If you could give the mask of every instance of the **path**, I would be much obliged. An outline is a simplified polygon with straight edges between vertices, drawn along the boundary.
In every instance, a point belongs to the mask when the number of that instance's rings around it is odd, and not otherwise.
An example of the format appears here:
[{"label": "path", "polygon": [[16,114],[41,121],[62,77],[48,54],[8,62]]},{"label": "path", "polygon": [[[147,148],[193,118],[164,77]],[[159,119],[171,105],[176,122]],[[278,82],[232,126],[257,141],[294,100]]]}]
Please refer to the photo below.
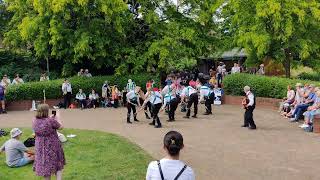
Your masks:
[{"label": "path", "polygon": [[[215,115],[209,117],[200,115],[198,119],[182,119],[182,113],[177,115],[177,121],[173,123],[164,122],[164,128],[160,129],[156,129],[148,125],[148,121],[142,117],[142,111],[140,115],[141,122],[131,125],[125,124],[126,109],[69,110],[68,111],[62,110],[63,121],[66,128],[72,128],[98,130],[115,133],[125,137],[136,143],[143,148],[154,157],[158,159],[163,156],[162,145],[162,139],[165,133],[172,129],[180,131],[183,135],[185,139],[185,149],[182,153],[182,159],[192,166],[196,173],[197,179],[202,180],[295,180],[316,180],[320,179],[320,158],[319,154],[320,146],[320,136],[310,133],[306,133],[299,129],[297,124],[291,124],[281,118],[274,110],[257,109],[255,113],[255,117],[258,130],[254,131],[250,131],[245,128],[241,128],[243,110],[236,106],[223,105],[225,106],[214,108]],[[0,126],[5,127],[30,127],[33,112],[11,112],[6,115],[0,115]],[[162,114],[161,118],[163,121],[168,118]],[[202,108],[200,112],[204,112]]]}]

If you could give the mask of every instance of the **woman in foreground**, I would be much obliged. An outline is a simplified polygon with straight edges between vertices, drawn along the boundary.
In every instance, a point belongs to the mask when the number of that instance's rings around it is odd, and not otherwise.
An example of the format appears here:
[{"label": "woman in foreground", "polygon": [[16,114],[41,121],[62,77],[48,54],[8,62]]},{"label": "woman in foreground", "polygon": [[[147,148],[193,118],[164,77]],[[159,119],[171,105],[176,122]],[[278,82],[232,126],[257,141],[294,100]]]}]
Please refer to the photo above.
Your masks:
[{"label": "woman in foreground", "polygon": [[49,107],[47,104],[39,105],[37,112],[36,117],[33,122],[33,129],[35,132],[36,137],[35,142],[35,162],[33,168],[37,176],[43,176],[46,180],[50,180],[52,175],[56,175],[57,180],[62,180],[62,171],[64,167],[65,163],[65,159],[64,154],[61,143],[59,140],[57,133],[57,129],[61,129],[62,125],[59,119],[59,112],[51,117],[49,117]]},{"label": "woman in foreground", "polygon": [[182,135],[178,132],[174,131],[170,131],[165,135],[164,140],[164,149],[166,152],[167,156],[159,161],[154,161],[149,164],[146,176],[146,180],[194,180],[195,176],[193,170],[184,163],[183,162],[179,160],[180,156],[180,150],[184,148],[183,139]]}]

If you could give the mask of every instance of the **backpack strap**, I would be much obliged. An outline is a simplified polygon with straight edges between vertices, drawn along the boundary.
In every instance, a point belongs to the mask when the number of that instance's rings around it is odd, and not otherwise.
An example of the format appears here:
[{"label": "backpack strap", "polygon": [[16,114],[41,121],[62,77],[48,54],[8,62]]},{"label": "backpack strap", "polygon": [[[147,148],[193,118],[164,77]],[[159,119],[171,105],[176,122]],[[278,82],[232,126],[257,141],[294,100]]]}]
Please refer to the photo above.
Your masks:
[{"label": "backpack strap", "polygon": [[158,166],[160,174],[162,180],[164,180],[163,172],[162,171],[161,167],[160,160],[157,160],[158,164]]},{"label": "backpack strap", "polygon": [[178,180],[178,179],[186,169],[187,167],[187,165],[184,165],[184,166],[178,174],[174,179],[174,180]]}]

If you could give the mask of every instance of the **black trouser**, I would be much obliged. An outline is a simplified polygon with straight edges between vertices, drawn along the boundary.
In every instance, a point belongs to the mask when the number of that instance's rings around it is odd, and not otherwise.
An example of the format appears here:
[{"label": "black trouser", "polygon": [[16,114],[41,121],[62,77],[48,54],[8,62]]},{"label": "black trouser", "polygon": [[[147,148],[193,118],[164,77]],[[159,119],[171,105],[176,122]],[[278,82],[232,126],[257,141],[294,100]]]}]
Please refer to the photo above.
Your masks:
[{"label": "black trouser", "polygon": [[64,104],[65,110],[67,107],[68,109],[71,103],[71,100],[72,96],[71,92],[66,92],[68,93],[64,95]]},{"label": "black trouser", "polygon": [[217,75],[217,79],[218,87],[221,88],[222,81],[223,77],[221,73],[218,73]]},{"label": "black trouser", "polygon": [[158,116],[158,114],[162,105],[161,103],[157,103],[159,104],[152,105],[152,114],[153,122],[151,122],[155,125],[156,122],[158,126],[161,126],[161,124],[160,120]]},{"label": "black trouser", "polygon": [[79,104],[81,108],[85,108],[86,106],[86,100],[84,99],[80,100],[78,100]]},{"label": "black trouser", "polygon": [[115,99],[113,105],[114,108],[118,108],[119,106],[119,100],[117,99]]},{"label": "black trouser", "polygon": [[127,115],[127,121],[130,122],[131,112],[132,110],[133,114],[134,120],[136,120],[137,113],[136,112],[136,105],[138,104],[137,101],[131,101],[131,103],[128,102],[127,105],[128,112]]},{"label": "black trouser", "polygon": [[253,112],[255,108],[250,106],[247,108],[246,109],[244,116],[244,126],[249,126],[250,124],[250,127],[255,128],[256,128],[255,121],[254,123],[253,116]]},{"label": "black trouser", "polygon": [[212,105],[212,98],[211,100],[210,96],[206,96],[208,97],[205,97],[205,102],[206,112],[208,113],[212,113],[212,108],[211,103]]},{"label": "black trouser", "polygon": [[194,115],[196,115],[198,110],[198,94],[196,93],[194,93],[190,95],[189,98],[187,105],[187,112],[186,116],[190,117],[188,116],[190,116],[191,108],[192,104],[194,104]]},{"label": "black trouser", "polygon": [[151,115],[152,118],[152,114],[151,103],[149,101],[145,104],[147,105],[144,107],[145,114],[147,118],[149,117],[148,112],[148,108]]},{"label": "black trouser", "polygon": [[90,102],[90,106],[91,108],[94,107],[98,106],[98,102],[97,99],[92,99]]},{"label": "black trouser", "polygon": [[169,120],[173,120],[175,119],[174,115],[175,117],[175,112],[177,108],[178,104],[178,100],[179,99],[175,98],[171,100],[169,104],[169,110],[168,117],[169,115]]}]

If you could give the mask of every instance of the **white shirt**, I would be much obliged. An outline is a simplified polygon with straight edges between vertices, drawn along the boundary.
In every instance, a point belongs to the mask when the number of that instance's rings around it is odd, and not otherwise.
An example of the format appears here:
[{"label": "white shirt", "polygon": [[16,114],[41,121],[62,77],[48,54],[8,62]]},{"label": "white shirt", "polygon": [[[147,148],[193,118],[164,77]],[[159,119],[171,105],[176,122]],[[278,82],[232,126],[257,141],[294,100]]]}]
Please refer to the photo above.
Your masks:
[{"label": "white shirt", "polygon": [[232,67],[231,72],[231,74],[240,73],[240,67]]},{"label": "white shirt", "polygon": [[135,90],[132,90],[126,94],[127,100],[132,100],[136,98],[137,101],[138,99],[138,95],[133,91]]},{"label": "white shirt", "polygon": [[164,108],[168,103],[169,105],[170,101],[176,98],[175,96],[169,93],[165,95],[164,98],[164,103],[162,108]]},{"label": "white shirt", "polygon": [[7,78],[8,79],[2,79],[0,85],[3,85],[1,86],[6,87],[10,85],[11,84],[11,80]]},{"label": "white shirt", "polygon": [[86,98],[86,97],[85,93],[77,93],[76,95],[76,99],[81,100],[85,100]]},{"label": "white shirt", "polygon": [[92,93],[89,95],[89,99],[92,100],[96,100],[100,97],[99,96],[97,93],[93,94]]},{"label": "white shirt", "polygon": [[217,67],[217,71],[220,75],[222,73],[223,67],[224,66],[219,66]]},{"label": "white shirt", "polygon": [[162,97],[160,93],[157,91],[155,92],[153,91],[150,96],[149,99],[149,101],[150,103],[156,105],[154,104],[158,104],[162,103],[162,101],[161,97]]},{"label": "white shirt", "polygon": [[71,92],[72,94],[72,88],[70,83],[63,83],[62,86],[62,92],[64,93]]},{"label": "white shirt", "polygon": [[193,88],[190,86],[186,87],[182,90],[181,96],[185,96],[189,97],[191,94],[196,93],[198,92]]},{"label": "white shirt", "polygon": [[295,98],[295,94],[294,90],[289,90],[291,91],[287,91],[287,99],[289,100],[293,100]]},{"label": "white shirt", "polygon": [[173,86],[173,84],[171,85],[167,85],[162,89],[161,94],[164,95],[169,93],[172,92],[174,84]]},{"label": "white shirt", "polygon": [[23,84],[24,83],[23,79],[20,78],[18,79],[15,78],[12,82],[12,85]]},{"label": "white shirt", "polygon": [[205,98],[203,97],[208,97],[210,94],[210,88],[206,86],[201,86],[200,89],[200,100],[203,100]]},{"label": "white shirt", "polygon": [[[163,159],[161,160],[160,161],[161,167],[163,174],[165,180],[174,180],[174,179],[182,169],[183,168],[185,164],[181,161],[179,160],[175,160]],[[156,161],[154,161],[150,163],[148,167],[146,176],[146,180],[161,180],[160,171],[159,173],[158,162]],[[193,170],[188,166],[184,171],[179,178],[179,180],[195,180],[195,176]]]},{"label": "white shirt", "polygon": [[248,106],[253,106],[254,102],[254,95],[250,92],[252,91],[248,91],[246,94],[249,100]]}]

